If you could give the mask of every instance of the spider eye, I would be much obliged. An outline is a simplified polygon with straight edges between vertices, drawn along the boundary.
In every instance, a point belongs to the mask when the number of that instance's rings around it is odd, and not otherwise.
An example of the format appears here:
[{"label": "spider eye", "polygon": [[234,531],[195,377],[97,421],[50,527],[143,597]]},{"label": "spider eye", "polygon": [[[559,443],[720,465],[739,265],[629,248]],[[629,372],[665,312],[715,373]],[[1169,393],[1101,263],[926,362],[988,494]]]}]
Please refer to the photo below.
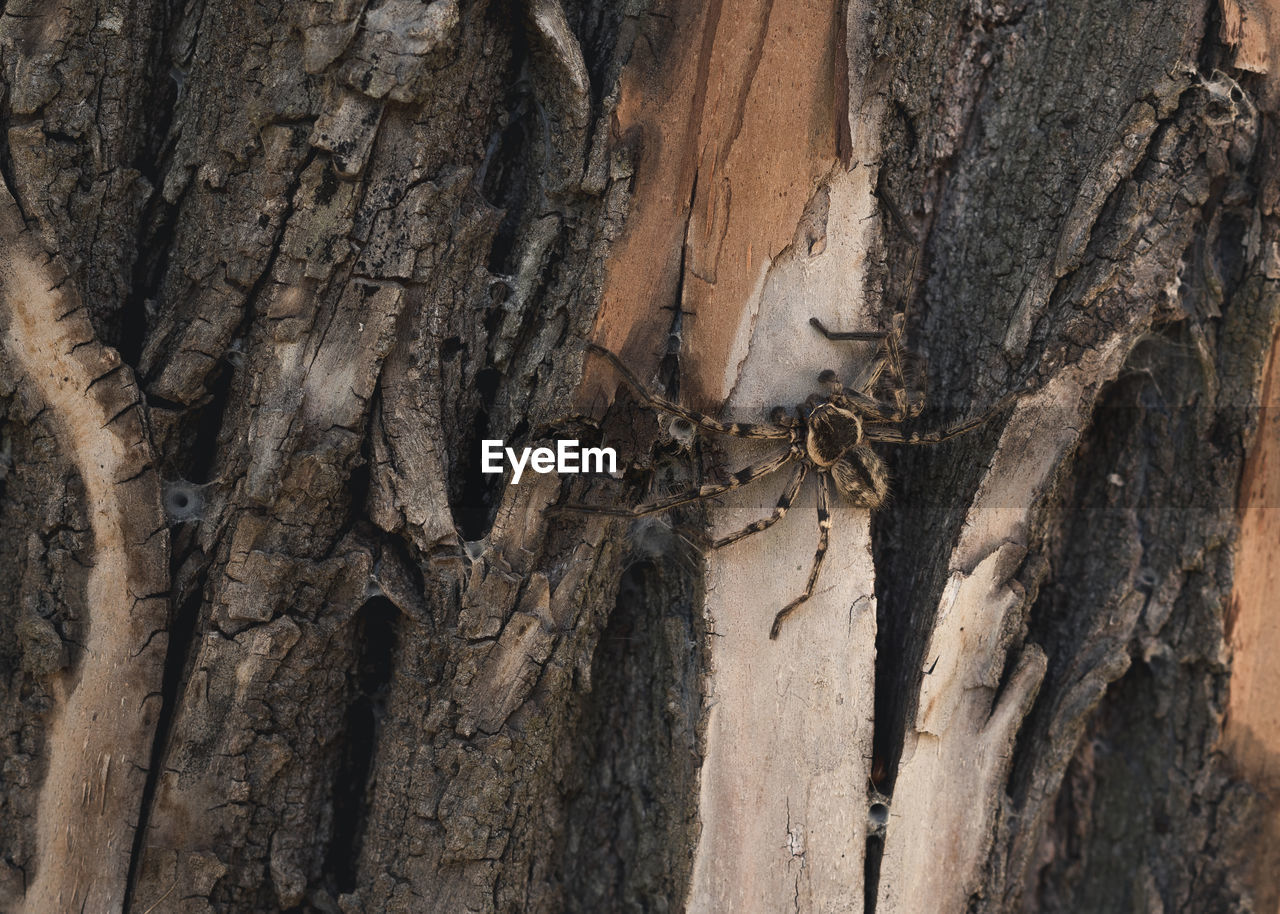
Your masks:
[{"label": "spider eye", "polygon": [[831,369],[826,369],[819,374],[818,379],[819,382],[825,384],[836,380],[837,376],[835,371]]}]

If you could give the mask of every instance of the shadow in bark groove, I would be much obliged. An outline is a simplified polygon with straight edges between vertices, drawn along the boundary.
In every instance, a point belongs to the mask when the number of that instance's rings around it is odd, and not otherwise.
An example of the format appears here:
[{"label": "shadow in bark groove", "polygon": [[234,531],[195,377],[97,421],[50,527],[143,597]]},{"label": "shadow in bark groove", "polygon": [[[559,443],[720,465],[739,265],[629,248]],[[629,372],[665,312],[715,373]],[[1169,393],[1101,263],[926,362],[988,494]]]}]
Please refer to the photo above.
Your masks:
[{"label": "shadow in bark groove", "polygon": [[[139,807],[138,826],[135,830],[122,910],[130,912],[137,884],[138,868],[142,860],[152,811],[160,777],[164,770],[164,760],[169,748],[170,735],[182,692],[189,675],[188,668],[195,655],[197,624],[203,602],[205,573],[199,575],[199,585],[191,588],[188,596],[170,618],[161,694],[161,709],[157,720],[149,767]],[[172,561],[171,580],[177,580],[180,573],[176,563]]]},{"label": "shadow in bark groove", "polygon": [[480,407],[471,426],[470,432],[459,452],[462,457],[456,469],[455,496],[450,499],[450,506],[457,526],[464,540],[473,541],[483,538],[492,526],[505,474],[484,474],[481,457],[482,441],[490,436],[490,415],[501,380],[499,372],[493,368],[484,368],[477,373],[475,382],[480,398]]},{"label": "shadow in bark groove", "polygon": [[490,247],[487,268],[496,278],[517,273],[519,254],[517,249],[522,237],[521,229],[530,215],[531,199],[538,182],[535,156],[531,154],[531,144],[541,139],[530,120],[537,106],[528,72],[529,47],[521,24],[526,14],[516,3],[499,1],[491,5],[487,14],[496,23],[505,23],[503,29],[511,43],[508,71],[514,75],[507,86],[502,108],[505,114],[489,139],[484,158],[476,174],[476,189],[485,201],[503,213]]},{"label": "shadow in bark groove", "polygon": [[136,227],[136,250],[130,284],[119,317],[117,343],[122,359],[132,367],[138,364],[147,337],[148,301],[155,298],[162,286],[177,235],[176,231],[180,206],[164,199],[162,187],[171,162],[172,145],[167,143],[182,93],[171,71],[162,75],[160,70],[170,63],[166,49],[175,19],[173,9],[162,11],[164,21],[156,24],[153,33],[147,97],[138,108],[150,117],[145,129],[145,139],[131,164],[150,185],[150,194]]},{"label": "shadow in bark groove", "polygon": [[930,447],[883,449],[894,476],[893,501],[872,517],[872,541],[876,572],[877,623],[876,700],[872,779],[877,789],[891,796],[906,728],[914,721],[928,642],[947,577],[949,556],[965,517],[961,507],[970,502],[995,446],[999,430],[994,422],[962,439]]},{"label": "shadow in bark groove", "polygon": [[864,914],[875,914],[878,892],[879,880],[884,847],[884,839],[878,836],[872,835],[867,838],[865,851],[864,892],[863,906]]},{"label": "shadow in bark groove", "polygon": [[701,563],[682,561],[677,548],[632,565],[622,576],[617,600],[592,665],[592,691],[586,696],[577,752],[582,763],[571,768],[576,780],[567,784],[569,822],[562,856],[567,911],[682,911],[697,835],[698,772],[701,761],[702,694],[700,681],[704,665],[704,626],[700,613]]},{"label": "shadow in bark groove", "polygon": [[185,475],[195,484],[204,484],[210,482],[210,477],[217,465],[218,441],[223,432],[224,418],[231,402],[232,383],[235,375],[234,367],[228,364],[214,371],[207,380],[210,400],[183,416],[184,422],[190,422],[194,415],[194,428],[188,438],[193,441],[188,458],[189,469]]},{"label": "shadow in bark groove", "polygon": [[339,895],[357,889],[357,865],[368,810],[367,793],[369,777],[377,750],[379,725],[385,713],[388,687],[394,673],[393,664],[398,640],[397,627],[399,612],[389,600],[377,596],[358,611],[356,640],[360,644],[359,663],[356,670],[355,697],[347,711],[344,751],[334,782],[332,835],[324,867]]}]

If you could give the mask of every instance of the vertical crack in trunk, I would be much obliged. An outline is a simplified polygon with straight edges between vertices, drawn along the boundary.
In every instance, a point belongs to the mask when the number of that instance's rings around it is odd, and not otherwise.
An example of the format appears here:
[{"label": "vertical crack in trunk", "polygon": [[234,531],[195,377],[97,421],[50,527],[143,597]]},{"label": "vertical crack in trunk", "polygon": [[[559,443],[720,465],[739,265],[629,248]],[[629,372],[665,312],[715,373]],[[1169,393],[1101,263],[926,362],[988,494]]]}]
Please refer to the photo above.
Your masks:
[{"label": "vertical crack in trunk", "polygon": [[172,613],[165,657],[159,708],[144,785],[139,800],[136,829],[134,833],[122,910],[128,913],[131,909],[155,796],[174,719],[178,708],[185,670],[194,650],[199,612],[204,592],[202,573],[200,585],[193,587],[189,598]]},{"label": "vertical crack in trunk", "polygon": [[388,687],[394,675],[399,638],[397,623],[400,612],[388,598],[378,596],[365,604],[357,614],[359,651],[356,672],[356,692],[347,710],[344,756],[334,779],[333,822],[325,869],[339,893],[350,893],[357,889],[358,860],[370,810],[368,800],[369,783],[380,741],[379,723],[386,715]]},{"label": "vertical crack in trunk", "polygon": [[152,25],[153,40],[147,71],[149,84],[145,99],[137,106],[138,113],[146,117],[145,132],[132,165],[150,185],[149,195],[135,228],[134,262],[129,285],[118,318],[118,329],[121,357],[128,364],[136,367],[147,335],[148,309],[153,305],[173,250],[179,205],[164,200],[162,188],[170,161],[164,150],[181,95],[172,74],[160,71],[168,59],[167,47],[175,13],[165,4],[156,4],[161,21]]}]

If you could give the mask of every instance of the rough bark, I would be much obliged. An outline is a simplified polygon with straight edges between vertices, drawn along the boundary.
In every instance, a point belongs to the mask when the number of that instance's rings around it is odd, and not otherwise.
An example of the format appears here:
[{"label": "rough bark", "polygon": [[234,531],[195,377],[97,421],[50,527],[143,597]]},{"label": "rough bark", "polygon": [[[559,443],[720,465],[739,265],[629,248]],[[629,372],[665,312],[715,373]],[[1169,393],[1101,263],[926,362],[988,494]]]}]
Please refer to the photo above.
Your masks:
[{"label": "rough bark", "polygon": [[[1041,402],[1017,444],[1018,408],[999,442],[959,444],[948,460],[920,452],[903,458],[903,491],[966,493],[941,515],[935,497],[914,498],[883,519],[881,588],[887,626],[882,638],[878,745],[896,801],[928,808],[919,835],[890,827],[883,875],[905,888],[902,853],[924,866],[948,809],[965,884],[945,879],[955,907],[1127,910],[1148,904],[1183,910],[1230,910],[1244,904],[1236,879],[1240,799],[1215,757],[1227,680],[1221,618],[1229,594],[1236,486],[1257,403],[1255,390],[1274,321],[1274,289],[1260,272],[1269,243],[1270,127],[1256,109],[1263,82],[1248,72],[1227,75],[1215,9],[1173,4],[1116,20],[1104,7],[1007,10],[1013,19],[982,22],[931,61],[964,61],[984,87],[974,107],[949,106],[944,128],[901,133],[903,153],[921,156],[915,180],[892,190],[900,212],[921,214],[934,245],[924,295],[922,331],[935,384],[959,391],[1089,366],[1080,391]],[[970,687],[1009,689],[1018,683],[1018,646],[1050,658],[1038,698],[1016,744],[1006,730],[982,753],[965,734],[942,766],[927,749],[948,744],[929,696],[956,692],[933,681],[963,640],[945,639],[952,589],[983,555],[964,544],[1000,542],[1012,514],[1029,556],[1013,573],[1012,605],[986,628],[997,641]],[[949,798],[957,772],[979,758],[996,767],[984,791]],[[1090,794],[1064,809],[1063,774],[1080,766]],[[957,83],[910,57],[913,81]],[[1099,744],[1128,774],[1092,768]],[[1058,450],[1029,480],[1027,456]],[[1090,75],[1064,82],[1062,72],[1088,60]],[[954,141],[922,148],[909,140],[939,134]],[[985,705],[978,706],[974,733],[986,733]]]},{"label": "rough bark", "polygon": [[[1257,424],[1263,366],[1277,325],[1276,105],[1270,9],[1197,2],[732,4],[366,0],[93,4],[0,0],[0,406],[0,908],[24,911],[1091,910],[1244,911],[1275,894],[1250,861],[1249,830],[1268,821],[1266,755],[1219,755],[1233,668],[1226,633],[1245,459]],[[885,447],[896,495],[878,515],[838,505],[819,590],[773,642],[768,621],[803,585],[816,544],[813,481],[779,524],[737,545],[707,553],[706,530],[722,534],[770,512],[786,474],[653,520],[543,515],[559,499],[623,505],[713,480],[769,452],[661,423],[582,349],[588,337],[621,354],[647,385],[709,412],[757,421],[812,394],[821,368],[856,376],[870,350],[816,339],[809,316],[852,330],[889,326],[896,312],[928,365],[932,394],[918,428],[940,428],[1020,392],[976,432],[937,446]],[[576,430],[620,449],[622,479],[493,478],[479,472],[480,439],[531,444],[577,414]]]}]

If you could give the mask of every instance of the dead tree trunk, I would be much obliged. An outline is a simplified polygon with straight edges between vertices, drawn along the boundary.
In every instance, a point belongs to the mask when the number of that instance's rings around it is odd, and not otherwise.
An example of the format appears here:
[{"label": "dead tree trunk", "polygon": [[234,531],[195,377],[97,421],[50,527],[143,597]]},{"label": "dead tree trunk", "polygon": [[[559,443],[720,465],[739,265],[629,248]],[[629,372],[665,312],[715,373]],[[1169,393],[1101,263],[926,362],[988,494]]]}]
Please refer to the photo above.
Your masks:
[{"label": "dead tree trunk", "polygon": [[[0,908],[21,912],[378,911],[1225,911],[1274,910],[1280,886],[1250,848],[1280,832],[1265,656],[1273,554],[1276,424],[1259,420],[1264,367],[1277,325],[1277,8],[1194,2],[689,4],[340,0],[94,4],[0,0],[0,762]],[[824,522],[817,467],[777,523],[719,550],[706,544],[770,513],[788,486],[787,471],[638,520],[543,511],[562,500],[621,507],[724,480],[780,446],[675,427],[583,348],[587,339],[618,353],[647,389],[710,415],[756,422],[805,401],[829,367],[850,383],[874,361],[876,344],[825,341],[808,319],[842,330],[903,330],[907,348],[927,359],[930,397],[904,437],[986,415],[978,428],[938,444],[880,444],[894,495],[877,514],[838,500]],[[619,450],[622,478],[482,473],[481,441],[532,445],[565,429]],[[770,640],[773,615],[805,588],[819,539],[829,542],[812,596]]]}]

